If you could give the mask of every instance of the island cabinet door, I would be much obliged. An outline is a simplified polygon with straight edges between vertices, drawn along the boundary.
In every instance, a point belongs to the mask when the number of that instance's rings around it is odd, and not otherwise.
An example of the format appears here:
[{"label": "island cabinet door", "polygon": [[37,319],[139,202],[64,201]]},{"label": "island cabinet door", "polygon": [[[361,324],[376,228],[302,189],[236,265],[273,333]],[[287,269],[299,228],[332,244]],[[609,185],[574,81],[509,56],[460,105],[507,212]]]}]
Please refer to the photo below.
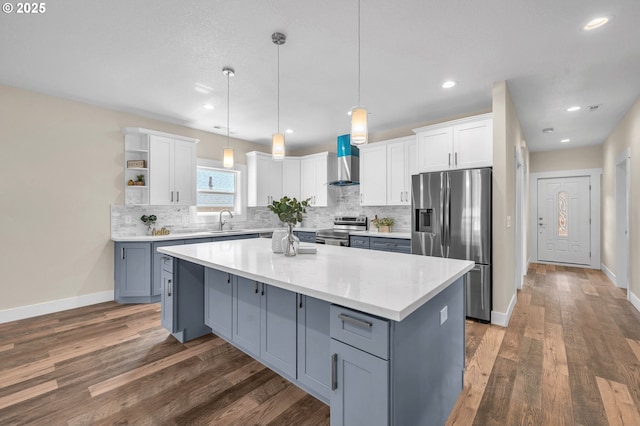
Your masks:
[{"label": "island cabinet door", "polygon": [[175,300],[174,291],[173,258],[167,256],[163,256],[160,263],[160,275],[159,279],[161,283],[161,325],[171,333],[176,332],[176,323],[174,313]]},{"label": "island cabinet door", "polygon": [[264,284],[260,284],[262,290],[261,331],[261,359],[266,363],[287,376],[295,380],[296,374],[296,293]]},{"label": "island cabinet door", "polygon": [[234,281],[233,314],[233,342],[240,348],[257,358],[260,357],[260,331],[262,287],[259,282],[236,276]]},{"label": "island cabinet door", "polygon": [[206,325],[210,327],[214,333],[229,340],[232,340],[232,307],[233,281],[236,277],[232,276],[231,274],[210,268],[205,268],[205,286],[204,290],[205,296],[205,306],[204,321]]},{"label": "island cabinet door", "polygon": [[377,425],[384,426],[389,425],[389,362],[363,351],[354,348],[331,338],[331,379],[330,418],[331,426],[341,426],[362,425],[373,426]]},{"label": "island cabinet door", "polygon": [[325,301],[299,294],[297,319],[298,333],[298,347],[297,378],[300,383],[317,397],[328,404],[330,396],[330,378],[331,374],[330,349],[330,329],[329,325],[330,303]]}]

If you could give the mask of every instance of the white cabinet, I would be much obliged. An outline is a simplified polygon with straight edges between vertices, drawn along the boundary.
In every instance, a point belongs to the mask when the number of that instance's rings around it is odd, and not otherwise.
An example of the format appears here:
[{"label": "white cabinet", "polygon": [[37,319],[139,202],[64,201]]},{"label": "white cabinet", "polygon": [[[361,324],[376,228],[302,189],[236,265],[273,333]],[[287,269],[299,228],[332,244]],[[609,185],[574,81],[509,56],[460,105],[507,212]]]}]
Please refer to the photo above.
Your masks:
[{"label": "white cabinet", "polygon": [[379,206],[387,204],[387,149],[386,144],[380,143],[376,143],[360,147],[360,157],[360,204],[364,206]]},{"label": "white cabinet", "polygon": [[275,200],[280,200],[283,194],[283,161],[273,160],[271,155],[254,151],[246,154],[247,158],[248,173],[248,206],[253,207],[270,205]]},{"label": "white cabinet", "polygon": [[413,137],[399,138],[386,142],[386,150],[387,184],[386,197],[387,205],[411,205],[411,175],[415,174],[416,166],[416,140],[414,135]]},{"label": "white cabinet", "polygon": [[[125,140],[125,204],[160,205],[196,205],[196,145],[199,140],[141,128],[124,128]],[[131,181],[135,184],[130,185]]]},{"label": "white cabinet", "polygon": [[300,157],[300,170],[301,191],[300,198],[303,200],[310,198],[310,206],[325,207],[335,204],[335,197],[334,188],[327,183],[337,179],[337,160],[335,153],[324,152],[322,153]]},{"label": "white cabinet", "polygon": [[196,145],[191,142],[164,136],[150,135],[150,168],[149,172],[150,198],[150,205],[196,205],[196,175],[197,171],[196,154]]},{"label": "white cabinet", "polygon": [[283,161],[283,196],[287,196],[290,198],[295,198],[299,200],[301,197],[301,159],[294,157],[286,157]]},{"label": "white cabinet", "polygon": [[417,136],[417,168],[416,173],[456,169],[463,169],[485,167],[491,167],[493,163],[493,123],[491,113],[425,127],[413,130]]}]

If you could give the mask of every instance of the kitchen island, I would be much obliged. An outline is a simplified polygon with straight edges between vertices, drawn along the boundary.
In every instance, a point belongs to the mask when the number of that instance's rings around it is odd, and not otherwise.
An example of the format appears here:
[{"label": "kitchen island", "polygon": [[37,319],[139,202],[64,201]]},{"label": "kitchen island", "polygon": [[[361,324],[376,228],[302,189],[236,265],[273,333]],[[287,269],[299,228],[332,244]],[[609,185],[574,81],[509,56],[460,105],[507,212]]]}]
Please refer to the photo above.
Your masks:
[{"label": "kitchen island", "polygon": [[331,425],[432,425],[444,424],[462,388],[464,364],[464,276],[473,266],[472,262],[393,253],[357,250],[331,246],[317,246],[317,254],[303,254],[290,258],[271,252],[271,240],[255,239],[163,247],[157,250],[167,256],[163,258],[162,316],[164,325],[182,342],[212,331],[313,395],[331,405]]}]

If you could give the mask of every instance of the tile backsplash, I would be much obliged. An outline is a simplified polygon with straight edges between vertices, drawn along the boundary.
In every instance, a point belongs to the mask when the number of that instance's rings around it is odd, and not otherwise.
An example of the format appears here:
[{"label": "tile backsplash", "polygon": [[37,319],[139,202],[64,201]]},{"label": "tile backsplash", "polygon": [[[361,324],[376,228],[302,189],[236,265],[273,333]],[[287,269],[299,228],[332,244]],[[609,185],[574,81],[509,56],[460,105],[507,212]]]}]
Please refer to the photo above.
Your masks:
[{"label": "tile backsplash", "polygon": [[[181,206],[137,206],[111,205],[111,236],[124,236],[145,235],[148,227],[139,220],[142,215],[155,214],[158,218],[154,228],[168,227],[172,232],[190,232],[216,229],[218,221],[217,216],[211,217],[207,220],[196,216],[195,207]],[[333,227],[333,216],[360,215],[365,215],[370,219],[376,214],[380,217],[391,217],[396,221],[391,231],[398,232],[409,232],[411,225],[410,206],[360,206],[359,199],[359,186],[331,187],[330,191],[335,197],[337,205],[330,207],[309,207],[302,223],[302,227],[319,229]],[[235,218],[229,219],[225,217],[228,227],[246,229],[275,228],[283,225],[272,212],[265,207],[248,207],[245,219],[240,221]]]}]

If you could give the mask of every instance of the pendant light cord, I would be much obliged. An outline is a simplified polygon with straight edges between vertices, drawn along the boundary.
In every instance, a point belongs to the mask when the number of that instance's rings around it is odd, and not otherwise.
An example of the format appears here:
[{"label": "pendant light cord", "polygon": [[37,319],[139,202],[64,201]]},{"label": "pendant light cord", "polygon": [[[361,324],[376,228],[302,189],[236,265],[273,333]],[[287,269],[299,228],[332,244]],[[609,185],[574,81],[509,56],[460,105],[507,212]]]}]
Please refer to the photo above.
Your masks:
[{"label": "pendant light cord", "polygon": [[361,40],[360,18],[361,14],[360,10],[361,4],[360,0],[358,0],[358,106],[361,106],[361,69]]},{"label": "pendant light cord", "polygon": [[230,115],[230,75],[231,74],[227,73],[228,86],[227,107],[227,148],[229,147],[230,143],[229,139],[230,139],[229,117]]},{"label": "pendant light cord", "polygon": [[279,48],[280,50],[280,46],[278,43],[277,48],[277,132],[280,133],[279,126],[280,120],[279,122],[280,108],[280,55]]}]

